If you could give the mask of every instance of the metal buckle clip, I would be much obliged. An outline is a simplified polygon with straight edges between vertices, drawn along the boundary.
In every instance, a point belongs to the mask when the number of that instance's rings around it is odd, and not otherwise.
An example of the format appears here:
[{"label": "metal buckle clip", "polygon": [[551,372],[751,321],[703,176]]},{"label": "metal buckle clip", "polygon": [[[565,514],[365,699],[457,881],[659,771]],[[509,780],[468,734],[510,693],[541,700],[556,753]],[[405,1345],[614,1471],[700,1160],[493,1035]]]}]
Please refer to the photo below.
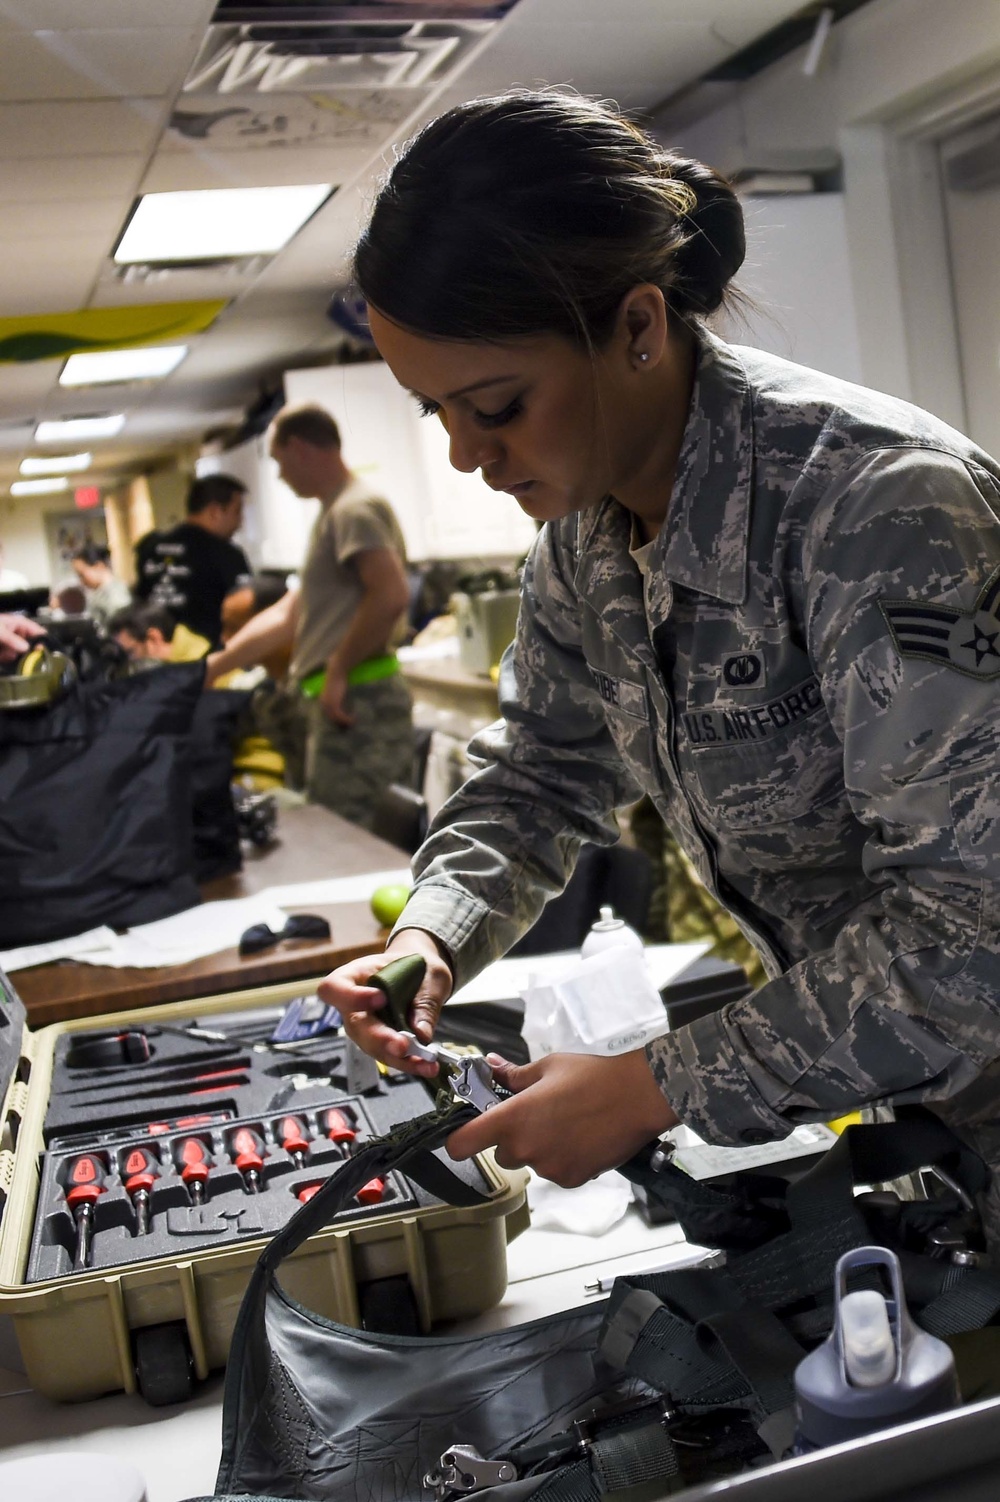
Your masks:
[{"label": "metal buckle clip", "polygon": [[437,1502],[447,1502],[450,1498],[467,1495],[501,1483],[517,1480],[517,1468],[508,1460],[492,1460],[484,1458],[474,1447],[455,1443],[441,1455],[437,1468],[424,1475],[423,1485],[434,1492]]},{"label": "metal buckle clip", "polygon": [[411,1032],[403,1032],[402,1036],[408,1040],[410,1056],[439,1064],[442,1081],[456,1099],[472,1106],[482,1114],[501,1102],[506,1097],[497,1093],[493,1083],[492,1070],[484,1057],[476,1055],[457,1055],[441,1045],[424,1045]]}]

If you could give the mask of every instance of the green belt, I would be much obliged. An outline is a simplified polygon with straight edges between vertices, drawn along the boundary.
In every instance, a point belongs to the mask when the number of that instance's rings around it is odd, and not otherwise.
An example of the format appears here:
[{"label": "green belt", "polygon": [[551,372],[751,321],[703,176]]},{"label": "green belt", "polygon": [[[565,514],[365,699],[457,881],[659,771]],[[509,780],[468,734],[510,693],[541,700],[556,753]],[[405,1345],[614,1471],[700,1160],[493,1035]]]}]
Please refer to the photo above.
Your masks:
[{"label": "green belt", "polygon": [[[356,686],[374,682],[391,677],[399,672],[400,668],[399,660],[395,653],[389,653],[362,661],[354,666],[347,674],[347,686]],[[326,677],[326,668],[316,670],[300,680],[299,685],[300,692],[306,697],[311,699],[321,697]]]}]

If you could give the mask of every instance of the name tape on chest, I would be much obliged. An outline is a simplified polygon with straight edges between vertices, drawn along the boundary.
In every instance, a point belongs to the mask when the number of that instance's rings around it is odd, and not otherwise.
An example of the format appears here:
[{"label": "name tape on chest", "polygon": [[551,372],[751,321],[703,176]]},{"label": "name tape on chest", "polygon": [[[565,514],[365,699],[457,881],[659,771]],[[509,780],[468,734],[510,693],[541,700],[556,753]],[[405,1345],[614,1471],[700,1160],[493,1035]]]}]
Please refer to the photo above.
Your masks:
[{"label": "name tape on chest", "polygon": [[990,576],[977,598],[971,611],[964,611],[942,605],[909,600],[881,600],[879,604],[897,650],[902,657],[923,660],[950,668],[969,677],[988,680],[1000,677],[1000,619],[996,613],[1000,602],[1000,566]]},{"label": "name tape on chest", "polygon": [[591,673],[599,694],[606,704],[636,719],[648,721],[649,713],[646,692],[644,686],[624,679],[619,679],[598,670],[592,668]]},{"label": "name tape on chest", "polygon": [[790,725],[806,718],[822,708],[823,702],[817,678],[812,678],[762,705],[739,708],[706,709],[684,713],[681,719],[689,741],[694,747],[761,741],[780,734]]}]

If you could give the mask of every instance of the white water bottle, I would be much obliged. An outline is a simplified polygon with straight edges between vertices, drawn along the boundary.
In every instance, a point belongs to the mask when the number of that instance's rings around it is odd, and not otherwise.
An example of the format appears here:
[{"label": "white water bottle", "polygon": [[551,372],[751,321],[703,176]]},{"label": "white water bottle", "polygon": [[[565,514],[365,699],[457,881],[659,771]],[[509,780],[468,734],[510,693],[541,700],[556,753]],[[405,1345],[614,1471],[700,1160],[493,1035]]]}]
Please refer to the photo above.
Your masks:
[{"label": "white water bottle", "polygon": [[614,913],[613,906],[601,906],[599,919],[594,923],[585,938],[581,948],[581,957],[585,959],[606,949],[621,947],[636,951],[642,951],[644,947],[642,937]]}]

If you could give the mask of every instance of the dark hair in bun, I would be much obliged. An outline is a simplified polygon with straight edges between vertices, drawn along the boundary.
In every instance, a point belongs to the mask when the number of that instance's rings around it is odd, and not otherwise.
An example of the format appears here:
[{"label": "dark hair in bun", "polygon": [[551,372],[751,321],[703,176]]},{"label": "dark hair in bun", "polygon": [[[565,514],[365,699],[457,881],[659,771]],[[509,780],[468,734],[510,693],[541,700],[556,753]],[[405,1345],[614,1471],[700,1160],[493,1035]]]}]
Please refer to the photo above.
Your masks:
[{"label": "dark hair in bun", "polygon": [[660,286],[671,311],[682,320],[708,315],[720,306],[745,254],[742,208],[730,184],[710,167],[667,151],[610,105],[556,91],[518,91],[459,105],[424,128],[399,158],[380,192],[355,254],[355,277],[367,301],[400,325],[435,337],[499,341],[555,331],[584,346],[600,346],[609,335],[624,295],[640,282]]}]

